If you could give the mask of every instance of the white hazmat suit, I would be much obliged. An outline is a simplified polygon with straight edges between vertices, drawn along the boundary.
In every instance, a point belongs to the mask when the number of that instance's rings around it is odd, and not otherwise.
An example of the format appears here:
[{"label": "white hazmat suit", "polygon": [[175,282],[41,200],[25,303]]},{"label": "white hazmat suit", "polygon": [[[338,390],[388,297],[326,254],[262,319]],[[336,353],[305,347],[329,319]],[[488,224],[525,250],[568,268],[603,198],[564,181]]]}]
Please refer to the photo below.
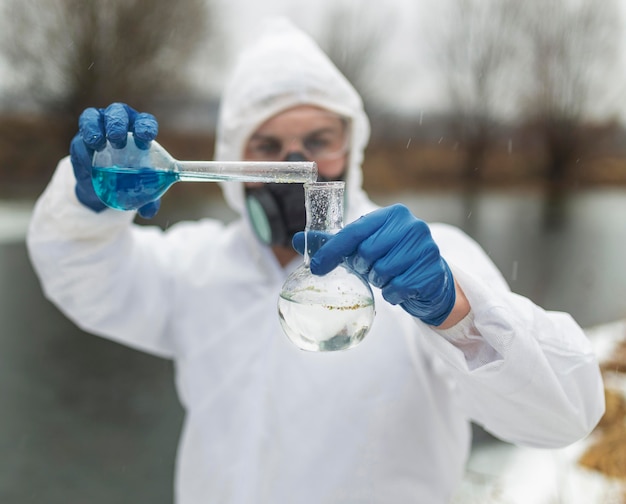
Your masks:
[{"label": "white hazmat suit", "polygon": [[[281,285],[301,259],[282,269],[269,249],[258,241],[245,214],[242,184],[224,183],[225,199],[242,217],[227,226],[213,219],[181,223],[167,230],[133,224],[134,213],[111,210],[96,213],[81,205],[75,195],[71,160],[64,158],[36,206],[28,236],[28,249],[46,295],[84,330],[175,361],[177,391],[186,414],[177,462],[176,497],[178,504],[256,504],[405,503],[442,504],[448,502],[462,476],[470,444],[470,419],[504,440],[537,447],[557,447],[574,442],[589,433],[603,413],[603,389],[597,362],[581,329],[568,314],[547,312],[511,291],[486,254],[462,232],[448,225],[430,224],[433,236],[472,306],[471,314],[455,327],[440,332],[384,301],[375,288],[377,312],[371,332],[359,346],[345,352],[309,353],[297,349],[281,331],[276,304]],[[350,120],[351,146],[347,179],[346,224],[375,208],[362,190],[360,165],[370,131],[360,98],[310,38],[283,21],[273,25],[243,53],[224,94],[215,156],[222,160],[240,160],[246,140],[262,122],[280,111],[299,104],[313,104],[338,113]]]}]

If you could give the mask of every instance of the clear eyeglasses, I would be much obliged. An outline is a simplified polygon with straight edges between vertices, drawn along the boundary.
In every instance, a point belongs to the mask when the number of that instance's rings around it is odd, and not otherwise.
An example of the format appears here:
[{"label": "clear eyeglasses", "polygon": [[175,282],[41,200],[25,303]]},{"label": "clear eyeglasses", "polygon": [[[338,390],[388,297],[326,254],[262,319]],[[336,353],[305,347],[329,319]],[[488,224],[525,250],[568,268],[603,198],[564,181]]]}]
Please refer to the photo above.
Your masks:
[{"label": "clear eyeglasses", "polygon": [[345,124],[341,129],[325,128],[314,131],[301,138],[295,138],[283,139],[270,135],[257,134],[252,136],[246,147],[246,159],[258,161],[268,161],[285,159],[289,152],[302,152],[307,159],[317,161],[337,159],[346,154],[348,150],[349,140],[348,128]]}]

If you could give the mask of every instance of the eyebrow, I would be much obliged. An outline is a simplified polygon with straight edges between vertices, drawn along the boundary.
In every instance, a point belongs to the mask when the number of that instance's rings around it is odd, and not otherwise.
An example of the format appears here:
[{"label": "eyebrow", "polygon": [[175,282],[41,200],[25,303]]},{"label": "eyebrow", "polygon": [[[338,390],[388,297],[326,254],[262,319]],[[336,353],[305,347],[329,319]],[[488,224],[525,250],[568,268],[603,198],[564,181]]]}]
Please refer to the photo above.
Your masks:
[{"label": "eyebrow", "polygon": [[[250,140],[276,139],[279,139],[280,137],[274,134],[268,133],[263,133],[255,132],[250,138]],[[324,126],[306,133],[305,137],[306,136],[328,132],[333,132],[335,127],[328,126]]]},{"label": "eyebrow", "polygon": [[279,138],[275,136],[270,134],[255,133],[250,137],[249,141],[256,140],[276,139]]}]

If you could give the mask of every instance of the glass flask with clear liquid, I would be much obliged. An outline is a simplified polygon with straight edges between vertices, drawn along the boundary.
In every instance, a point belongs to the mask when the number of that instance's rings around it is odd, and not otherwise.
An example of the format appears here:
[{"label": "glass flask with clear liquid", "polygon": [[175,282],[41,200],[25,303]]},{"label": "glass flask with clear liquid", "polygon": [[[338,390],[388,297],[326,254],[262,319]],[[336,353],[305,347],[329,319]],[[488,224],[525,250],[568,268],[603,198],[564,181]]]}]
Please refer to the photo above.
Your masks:
[{"label": "glass flask with clear liquid", "polygon": [[317,165],[313,162],[301,162],[181,161],[174,158],[156,141],[152,141],[147,149],[137,145],[131,132],[129,133],[126,146],[122,148],[114,148],[108,141],[104,149],[95,152],[92,159],[92,183],[97,196],[110,208],[122,210],[135,210],[149,202],[159,199],[175,183],[181,181],[206,181],[213,182],[224,181],[294,183],[310,182],[317,180]]},{"label": "glass flask with clear liquid", "polygon": [[337,233],[343,226],[344,182],[314,182],[305,184],[306,218],[304,262],[285,281],[278,299],[278,309],[280,322],[285,333],[292,342],[303,350],[322,352],[344,350],[353,347],[363,340],[372,325],[375,313],[374,299],[369,284],[346,265],[342,264],[324,276],[312,275],[309,265],[311,256],[328,240],[328,236]]}]

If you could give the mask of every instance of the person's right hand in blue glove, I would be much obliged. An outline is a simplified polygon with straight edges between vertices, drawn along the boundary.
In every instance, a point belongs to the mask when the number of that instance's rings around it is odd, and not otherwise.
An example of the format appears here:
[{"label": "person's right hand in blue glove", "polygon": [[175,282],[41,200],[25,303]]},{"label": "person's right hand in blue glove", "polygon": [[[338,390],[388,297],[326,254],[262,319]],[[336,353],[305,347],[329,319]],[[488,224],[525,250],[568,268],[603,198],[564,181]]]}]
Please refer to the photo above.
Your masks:
[{"label": "person's right hand in blue glove", "polygon": [[[73,139],[70,146],[70,156],[76,180],[75,192],[78,199],[85,206],[96,212],[101,211],[107,207],[97,196],[94,190],[91,179],[92,159],[94,151],[104,148],[107,138],[114,147],[121,148],[126,144],[128,132],[132,132],[138,146],[148,148],[151,141],[155,139],[158,132],[158,124],[156,119],[153,115],[146,113],[139,113],[129,106],[121,103],[113,103],[104,109],[90,108],[84,110],[79,119],[79,131]],[[138,213],[145,218],[151,218],[158,212],[160,201],[147,201],[152,198],[147,195],[145,204],[139,208]]]},{"label": "person's right hand in blue glove", "polygon": [[[336,234],[329,237],[327,242],[313,255],[310,261],[311,273],[323,276],[344,261],[373,285],[379,288],[385,300],[392,304],[398,304],[406,311],[429,325],[446,328],[461,320],[469,311],[469,305],[460,288],[458,299],[455,281],[448,265],[441,255],[426,223],[414,217],[404,205],[394,205],[374,211],[347,225]],[[295,249],[302,249],[303,233],[298,233],[293,240]]]}]

